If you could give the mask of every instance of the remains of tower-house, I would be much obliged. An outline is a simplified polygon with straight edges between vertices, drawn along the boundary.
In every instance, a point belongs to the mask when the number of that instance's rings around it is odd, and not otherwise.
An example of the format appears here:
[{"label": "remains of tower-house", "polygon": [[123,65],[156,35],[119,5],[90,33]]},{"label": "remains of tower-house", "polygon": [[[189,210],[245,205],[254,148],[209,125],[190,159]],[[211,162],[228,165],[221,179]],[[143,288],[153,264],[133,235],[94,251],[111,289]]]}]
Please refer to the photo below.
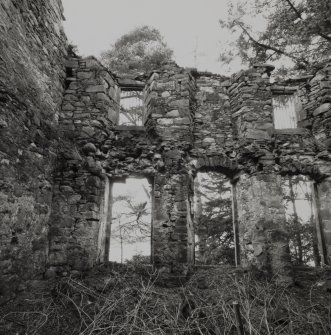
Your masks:
[{"label": "remains of tower-house", "polygon": [[[253,266],[284,281],[291,281],[291,269],[281,185],[281,176],[297,174],[308,176],[312,182],[319,250],[324,264],[329,264],[331,255],[331,62],[327,63],[315,74],[276,84],[269,82],[273,66],[260,64],[227,78],[222,76],[179,67],[173,63],[167,64],[147,75],[143,81],[118,78],[108,71],[94,57],[80,58],[67,56],[67,41],[62,30],[62,7],[59,0],[8,1],[0,4],[1,29],[0,74],[0,248],[1,294],[5,295],[8,287],[20,287],[25,280],[55,274],[64,275],[89,269],[96,264],[108,261],[111,226],[111,188],[115,181],[132,176],[148,178],[152,185],[152,264],[165,275],[185,276],[194,266],[193,181],[198,171],[217,171],[227,176],[233,185],[233,222],[236,250],[236,264],[248,267]],[[143,90],[145,114],[143,126],[119,126],[120,91],[131,89]],[[275,120],[275,100],[295,95],[301,106],[296,109],[296,127],[278,127]]]}]

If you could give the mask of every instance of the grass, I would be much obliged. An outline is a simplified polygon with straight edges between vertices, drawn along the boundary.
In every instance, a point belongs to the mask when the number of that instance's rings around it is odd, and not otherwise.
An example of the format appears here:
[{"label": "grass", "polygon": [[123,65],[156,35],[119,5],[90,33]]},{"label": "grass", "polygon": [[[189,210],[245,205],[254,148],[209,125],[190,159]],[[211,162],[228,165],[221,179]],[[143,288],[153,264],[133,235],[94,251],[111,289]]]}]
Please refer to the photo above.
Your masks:
[{"label": "grass", "polygon": [[[167,281],[161,280],[156,273],[149,273],[138,268],[130,269],[124,267],[116,270],[102,266],[95,269],[84,278],[64,278],[36,283],[29,293],[23,293],[13,301],[0,308],[0,334],[56,335],[63,334],[97,335],[104,334],[191,334],[219,335],[223,334],[278,335],[282,334],[293,335],[331,334],[331,293],[328,287],[331,280],[331,270],[296,269],[296,284],[290,287],[281,286],[261,278],[256,274],[249,273],[231,268],[219,268],[199,270],[181,287],[166,287]],[[239,304],[240,316],[243,327],[242,332],[238,327],[238,315],[236,316],[234,305],[235,301]]]}]

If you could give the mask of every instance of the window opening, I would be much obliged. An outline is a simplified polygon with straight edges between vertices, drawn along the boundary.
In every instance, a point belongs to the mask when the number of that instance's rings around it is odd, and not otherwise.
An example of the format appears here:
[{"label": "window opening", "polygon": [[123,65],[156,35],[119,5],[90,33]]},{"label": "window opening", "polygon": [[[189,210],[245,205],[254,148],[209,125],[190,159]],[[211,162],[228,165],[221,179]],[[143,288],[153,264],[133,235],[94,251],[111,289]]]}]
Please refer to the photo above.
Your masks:
[{"label": "window opening", "polygon": [[144,120],[143,92],[138,90],[122,91],[121,90],[120,101],[119,125],[128,126],[143,126]]},{"label": "window opening", "polygon": [[302,109],[301,101],[296,93],[292,95],[277,95],[272,98],[273,107],[273,111],[274,125],[275,129],[290,129],[297,128],[297,124],[300,119],[300,113]]},{"label": "window opening", "polygon": [[151,187],[147,179],[127,178],[124,183],[114,182],[112,189],[112,220],[110,237],[109,260],[114,262],[123,263],[130,261],[138,261],[144,263],[150,263],[151,247]]},{"label": "window opening", "polygon": [[225,176],[216,172],[209,172],[207,173],[198,173],[194,185],[194,220],[195,242],[195,263],[198,265],[216,265],[235,264],[235,250],[232,213],[232,188],[229,179]]},{"label": "window opening", "polygon": [[291,259],[294,264],[312,266],[319,266],[321,262],[321,257],[318,245],[317,231],[315,221],[316,223],[317,210],[314,205],[313,200],[313,182],[308,177],[301,175],[297,175],[295,176],[287,176],[283,178],[283,200],[285,208],[286,219],[286,223],[289,235],[289,242]]}]

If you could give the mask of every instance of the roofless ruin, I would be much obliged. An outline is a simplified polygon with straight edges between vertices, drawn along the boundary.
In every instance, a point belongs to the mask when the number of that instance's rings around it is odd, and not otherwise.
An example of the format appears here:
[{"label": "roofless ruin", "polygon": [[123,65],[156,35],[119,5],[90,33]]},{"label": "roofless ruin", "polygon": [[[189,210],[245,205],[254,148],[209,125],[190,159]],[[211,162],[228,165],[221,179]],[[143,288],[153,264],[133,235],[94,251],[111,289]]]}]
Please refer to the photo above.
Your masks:
[{"label": "roofless ruin", "polygon": [[[291,282],[290,250],[283,199],[282,180],[299,174],[307,182],[315,215],[313,224],[316,234],[316,249],[322,264],[331,264],[331,62],[324,64],[317,73],[276,84],[270,82],[273,65],[261,64],[227,77],[180,67],[173,63],[167,64],[138,80],[114,77],[93,57],[84,58],[70,57],[67,53],[67,41],[62,29],[62,6],[59,0],[9,1],[0,4],[1,29],[0,98],[1,113],[0,118],[0,267],[2,274],[1,294],[18,287],[23,280],[44,276],[63,275],[90,269],[96,264],[109,261],[112,226],[112,185],[128,178],[146,178],[151,186],[151,263],[164,277],[185,276],[194,269],[198,253],[203,257],[202,250],[196,250],[197,236],[203,238],[203,229],[197,228],[194,207],[195,179],[198,173],[215,172],[227,178],[231,189],[232,217],[236,265],[256,268],[281,281]],[[143,113],[141,125],[136,126],[120,122],[122,99],[137,91]]]}]

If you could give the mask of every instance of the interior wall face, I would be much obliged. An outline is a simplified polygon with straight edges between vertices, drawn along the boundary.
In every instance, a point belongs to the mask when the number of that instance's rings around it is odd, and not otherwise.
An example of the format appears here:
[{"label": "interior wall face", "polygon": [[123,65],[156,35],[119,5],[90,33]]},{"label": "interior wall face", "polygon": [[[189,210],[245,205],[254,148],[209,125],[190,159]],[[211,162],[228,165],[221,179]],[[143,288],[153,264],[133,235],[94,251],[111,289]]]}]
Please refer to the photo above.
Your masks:
[{"label": "interior wall face", "polygon": [[[289,277],[283,209],[278,205],[281,194],[278,181],[280,174],[305,174],[318,183],[322,228],[330,258],[329,178],[331,174],[330,154],[331,72],[330,62],[313,76],[275,84],[270,84],[271,65],[258,64],[247,70],[238,72],[229,78],[182,68],[173,63],[166,64],[147,76],[144,92],[144,102],[147,113],[144,128],[118,128],[120,81],[94,58],[65,57],[67,42],[61,27],[63,17],[60,0],[8,0],[0,4],[1,33],[0,94],[0,268],[2,275],[1,294],[5,295],[8,286],[16,286],[26,278],[42,277],[48,265],[47,277],[89,269],[101,260],[105,219],[105,191],[108,178],[124,178],[130,176],[140,176],[154,179],[153,256],[155,264],[167,273],[186,275],[192,264],[194,243],[192,237],[192,206],[193,178],[199,170],[212,169],[222,171],[238,183],[236,187],[240,239],[244,266],[253,265],[265,270],[271,275],[281,274],[284,280]],[[285,94],[293,90],[298,91],[303,105],[303,112],[297,129],[274,129],[272,114],[272,93]]]},{"label": "interior wall face", "polygon": [[66,54],[67,41],[62,29],[62,4],[55,0],[49,1],[33,0],[29,1],[9,0],[0,3],[0,157],[0,296],[5,299],[11,290],[19,286],[24,289],[26,279],[41,278],[45,272],[48,252],[48,221],[51,211],[53,181],[52,175],[56,159],[58,143],[58,118],[62,98],[65,73],[64,65]]},{"label": "interior wall face", "polygon": [[50,232],[49,239],[50,241],[48,263],[50,267],[49,276],[54,272],[65,274],[72,270],[86,270],[101,260],[101,256],[105,251],[101,249],[101,244],[107,243],[100,240],[103,229],[107,229],[106,191],[108,186],[108,176],[102,164],[108,157],[107,150],[112,140],[117,136],[112,132],[117,116],[117,94],[118,88],[113,78],[94,57],[89,57],[85,59],[74,58],[67,61],[65,65],[70,75],[67,79],[64,93],[59,122],[59,127],[61,135],[61,145],[58,155],[58,163],[54,174],[53,209],[49,220]]},{"label": "interior wall face", "polygon": [[[95,214],[84,219],[80,213],[72,214],[83,230],[68,243],[60,227],[51,237],[50,265],[56,254],[62,253],[61,257],[52,264],[62,271],[68,267],[89,268],[97,257],[97,249],[90,248],[93,239],[88,222],[93,221],[98,225],[102,206],[100,195],[103,185],[104,176],[123,178],[132,175],[154,177],[154,196],[152,252],[154,264],[167,273],[185,274],[193,264],[194,254],[192,204],[192,180],[196,172],[204,169],[221,170],[234,180],[246,175],[251,185],[246,183],[246,179],[239,178],[236,188],[236,201],[239,232],[242,266],[255,266],[273,275],[279,275],[281,280],[290,280],[290,273],[284,212],[277,201],[282,197],[278,181],[280,175],[286,173],[303,173],[319,178],[331,172],[329,164],[315,150],[315,141],[307,128],[274,131],[272,115],[272,95],[275,91],[295,90],[284,86],[272,87],[269,81],[271,67],[260,65],[228,78],[206,74],[193,74],[173,64],[166,65],[149,77],[144,90],[146,114],[145,127],[117,127],[118,111],[118,85],[115,78],[111,77],[95,59],[72,59],[66,64],[73,69],[74,77],[65,94],[60,123],[64,132],[74,132],[72,138],[77,149],[75,154],[63,151],[63,166],[59,168],[58,182],[75,185],[72,180],[80,181],[74,188],[80,197],[77,203],[82,203],[80,208],[92,207]],[[74,258],[81,259],[85,257],[91,260],[85,267],[80,263],[75,267],[68,258],[68,244],[77,254]],[[86,177],[97,181],[88,202],[85,181]],[[243,219],[245,211],[240,207],[246,205],[250,208],[258,208],[259,218],[254,211],[247,222]],[[267,199],[250,198],[244,202],[246,192],[247,196],[256,189],[261,190]],[[262,224],[259,235],[255,230],[255,219]],[[313,122],[314,115],[307,110],[305,114],[308,121]],[[253,242],[246,243],[242,237],[247,233]],[[71,178],[67,179],[62,176],[63,170]],[[273,191],[273,196],[269,199],[269,186]],[[64,221],[56,220],[55,226]],[[72,179],[77,173],[81,177]],[[320,150],[326,150],[321,143]],[[303,107],[307,108],[307,99]]]}]

